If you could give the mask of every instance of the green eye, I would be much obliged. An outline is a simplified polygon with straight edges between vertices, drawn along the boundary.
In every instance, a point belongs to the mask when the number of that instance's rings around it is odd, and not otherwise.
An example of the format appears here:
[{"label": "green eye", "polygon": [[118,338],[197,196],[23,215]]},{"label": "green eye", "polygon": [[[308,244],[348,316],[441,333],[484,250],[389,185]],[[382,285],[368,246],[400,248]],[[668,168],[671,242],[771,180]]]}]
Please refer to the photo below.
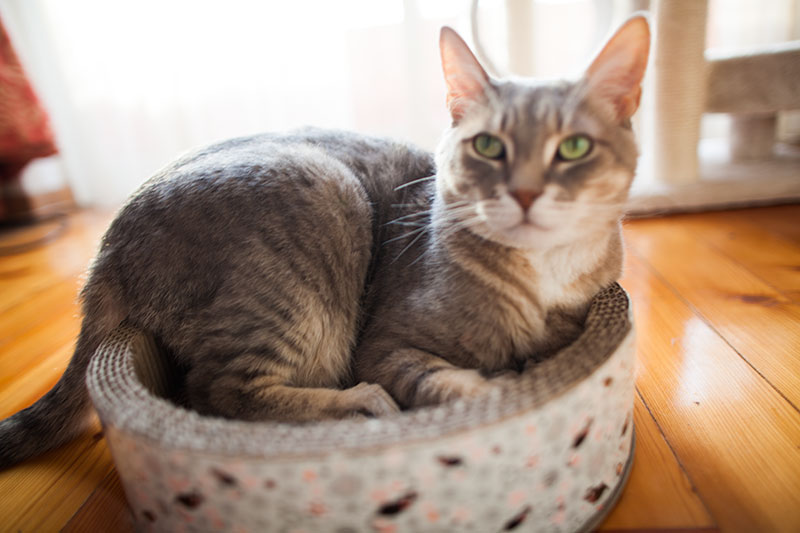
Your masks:
[{"label": "green eye", "polygon": [[567,161],[577,160],[586,156],[592,150],[592,140],[588,137],[580,134],[569,137],[560,143],[557,154],[559,159]]},{"label": "green eye", "polygon": [[505,148],[503,142],[497,137],[487,134],[478,134],[473,140],[473,145],[478,154],[490,159],[500,159],[504,157],[505,153]]}]

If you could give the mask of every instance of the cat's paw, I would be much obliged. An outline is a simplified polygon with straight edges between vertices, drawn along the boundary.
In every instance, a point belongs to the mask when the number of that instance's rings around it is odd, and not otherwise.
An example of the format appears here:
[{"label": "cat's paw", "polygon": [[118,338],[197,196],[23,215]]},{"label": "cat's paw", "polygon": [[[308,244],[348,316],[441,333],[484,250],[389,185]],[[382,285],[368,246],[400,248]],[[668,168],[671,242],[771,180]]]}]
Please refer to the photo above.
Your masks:
[{"label": "cat's paw", "polygon": [[475,369],[448,369],[437,373],[431,376],[423,390],[419,391],[416,403],[420,405],[429,405],[461,399],[477,398],[498,392],[509,384],[511,377],[505,374],[488,379]]},{"label": "cat's paw", "polygon": [[342,391],[346,399],[347,409],[351,414],[372,417],[377,417],[399,412],[400,408],[391,396],[387,393],[385,389],[379,385],[363,382],[353,387]]}]

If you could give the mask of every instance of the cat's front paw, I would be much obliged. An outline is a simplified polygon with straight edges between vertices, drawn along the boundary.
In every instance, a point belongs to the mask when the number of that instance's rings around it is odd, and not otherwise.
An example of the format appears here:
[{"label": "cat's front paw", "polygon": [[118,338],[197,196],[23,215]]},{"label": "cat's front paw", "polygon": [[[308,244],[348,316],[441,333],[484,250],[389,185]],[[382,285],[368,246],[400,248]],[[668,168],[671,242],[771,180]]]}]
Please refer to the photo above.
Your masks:
[{"label": "cat's front paw", "polygon": [[487,379],[479,371],[472,369],[461,369],[455,368],[440,371],[432,375],[418,390],[414,402],[414,407],[430,405],[461,399],[476,398],[498,392],[509,385],[518,374],[512,372],[503,374]]},{"label": "cat's front paw", "polygon": [[352,415],[360,415],[372,417],[377,417],[399,412],[400,408],[391,396],[387,393],[385,389],[379,385],[363,382],[351,388],[343,390],[346,404],[345,409],[349,411]]}]

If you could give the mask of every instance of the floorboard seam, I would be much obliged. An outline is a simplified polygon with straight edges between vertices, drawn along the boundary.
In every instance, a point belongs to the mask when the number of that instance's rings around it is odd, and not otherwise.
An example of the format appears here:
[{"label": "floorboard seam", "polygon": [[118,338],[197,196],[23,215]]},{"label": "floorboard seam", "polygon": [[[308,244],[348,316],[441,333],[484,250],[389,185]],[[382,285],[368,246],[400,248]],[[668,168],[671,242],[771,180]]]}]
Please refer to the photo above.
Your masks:
[{"label": "floorboard seam", "polygon": [[690,484],[692,492],[695,494],[710,518],[714,523],[713,529],[719,527],[718,522],[696,485],[680,458],[667,437],[661,426],[637,385],[635,389],[637,395],[653,421],[659,433],[672,454],[680,469]]},{"label": "floorboard seam", "polygon": [[634,254],[656,278],[667,286],[676,296],[681,301],[691,310],[693,314],[700,318],[704,324],[708,327],[729,347],[773,390],[800,415],[800,409],[754,365],[716,328],[706,315],[701,312],[689,301],[666,279],[630,244],[626,244],[627,251]]}]

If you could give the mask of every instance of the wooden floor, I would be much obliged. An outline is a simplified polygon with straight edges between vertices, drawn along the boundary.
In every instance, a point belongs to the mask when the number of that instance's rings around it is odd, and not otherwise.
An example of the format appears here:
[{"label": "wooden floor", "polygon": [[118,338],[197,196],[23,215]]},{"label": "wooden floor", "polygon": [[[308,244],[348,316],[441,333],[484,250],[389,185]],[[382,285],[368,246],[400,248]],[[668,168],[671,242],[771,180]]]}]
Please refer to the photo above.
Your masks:
[{"label": "wooden floor", "polygon": [[[638,439],[633,474],[619,504],[600,529],[607,531],[800,531],[800,257],[800,205],[630,221],[624,226],[628,250],[624,285],[633,298],[638,339],[638,367],[635,418]],[[0,258],[0,418],[31,404],[54,384],[68,361],[79,325],[75,296],[84,269],[110,217],[86,211],[72,217],[65,232],[43,247]],[[0,531],[132,531],[132,525],[121,488],[103,439],[94,432],[66,447],[0,474]]]}]

